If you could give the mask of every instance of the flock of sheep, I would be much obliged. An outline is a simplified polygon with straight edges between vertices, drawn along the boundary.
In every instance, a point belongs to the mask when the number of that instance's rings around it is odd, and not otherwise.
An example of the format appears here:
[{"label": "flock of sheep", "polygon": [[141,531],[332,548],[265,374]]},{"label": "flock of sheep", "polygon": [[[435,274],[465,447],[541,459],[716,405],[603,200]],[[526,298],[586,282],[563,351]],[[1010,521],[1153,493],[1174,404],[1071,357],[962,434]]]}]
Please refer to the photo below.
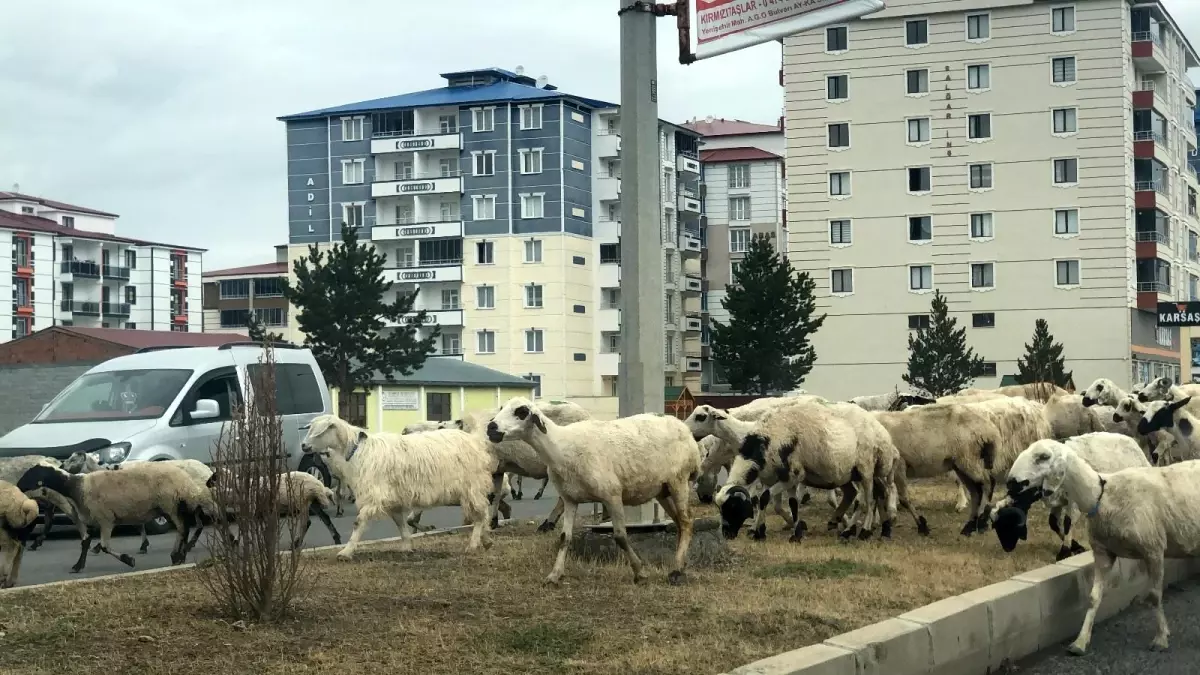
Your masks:
[{"label": "flock of sheep", "polygon": [[[538,530],[551,530],[561,520],[556,557],[546,582],[557,584],[563,576],[578,503],[601,503],[611,518],[615,543],[625,552],[637,583],[647,578],[641,561],[628,540],[623,508],[656,501],[677,526],[677,549],[668,582],[682,583],[692,531],[690,492],[719,506],[723,535],[733,539],[748,521],[751,538],[766,538],[765,517],[769,506],[787,522],[792,541],[801,541],[809,530],[800,510],[816,489],[836,508],[827,526],[845,539],[891,538],[898,509],[912,517],[917,534],[929,535],[928,521],[908,499],[909,480],[955,475],[962,489],[958,510],[967,512],[962,536],[994,529],[1005,551],[1026,537],[1027,511],[1039,500],[1050,509],[1049,526],[1062,539],[1058,559],[1084,550],[1071,534],[1073,524],[1086,517],[1097,573],[1089,611],[1072,651],[1085,651],[1108,571],[1116,555],[1147,561],[1158,625],[1154,647],[1166,648],[1169,634],[1161,607],[1163,559],[1200,554],[1200,463],[1200,439],[1192,434],[1200,423],[1200,385],[1175,386],[1163,377],[1127,393],[1103,378],[1078,395],[1046,383],[961,392],[934,400],[900,392],[835,402],[799,391],[726,410],[700,405],[685,419],[649,413],[601,422],[573,403],[539,403],[516,397],[497,410],[477,411],[452,422],[415,424],[399,434],[369,432],[326,414],[309,423],[302,451],[319,457],[339,484],[351,492],[358,509],[353,531],[337,558],[351,560],[369,521],[389,517],[398,525],[406,552],[423,509],[459,505],[471,529],[467,551],[488,548],[497,517],[508,512],[507,497],[521,497],[518,477],[553,482],[559,499]],[[132,557],[109,550],[112,526],[166,515],[179,530],[171,561],[181,563],[205,524],[219,517],[213,495],[227,473],[190,460],[127,464],[114,471],[81,454],[61,463],[45,457],[6,459],[0,466],[0,547],[6,550],[4,586],[11,586],[39,509],[31,497],[47,501],[74,519],[84,540],[74,572],[84,567],[93,528],[100,530],[98,549],[133,565]],[[320,517],[340,545],[340,537],[325,510],[333,506],[336,494],[307,473],[291,472],[281,482],[281,517]],[[722,469],[728,476],[718,490],[715,480]]]}]

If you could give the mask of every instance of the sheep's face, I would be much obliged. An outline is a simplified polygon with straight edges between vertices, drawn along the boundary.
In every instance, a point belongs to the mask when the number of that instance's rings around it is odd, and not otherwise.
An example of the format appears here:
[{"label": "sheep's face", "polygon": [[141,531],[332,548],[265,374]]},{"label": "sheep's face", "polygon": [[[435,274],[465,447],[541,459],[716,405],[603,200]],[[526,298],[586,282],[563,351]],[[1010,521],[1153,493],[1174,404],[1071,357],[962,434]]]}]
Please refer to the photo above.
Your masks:
[{"label": "sheep's face", "polygon": [[1112,381],[1105,378],[1100,378],[1091,384],[1083,394],[1082,398],[1082,402],[1085,407],[1089,407],[1098,404],[1113,407],[1117,406],[1118,389]]},{"label": "sheep's face", "polygon": [[27,470],[17,482],[17,488],[24,493],[35,498],[45,498],[48,491],[54,491],[63,494],[65,490],[70,474],[57,467],[50,466],[45,464],[37,464]]},{"label": "sheep's face", "polygon": [[1148,435],[1157,431],[1169,429],[1176,425],[1184,436],[1189,436],[1193,430],[1191,423],[1185,418],[1176,419],[1178,411],[1185,407],[1190,401],[1191,396],[1177,401],[1168,401],[1158,400],[1148,403],[1137,428],[1139,434]]},{"label": "sheep's face", "polygon": [[685,419],[685,423],[697,441],[714,434],[717,422],[728,419],[728,413],[708,405],[701,405],[696,407],[690,415]]},{"label": "sheep's face", "polygon": [[[755,505],[752,497],[746,487],[737,485],[722,490],[718,497],[720,503],[721,525],[722,533],[726,539],[732,540],[736,538],[743,524],[755,515]],[[763,494],[769,498],[769,492],[764,490]]]},{"label": "sheep's face", "polygon": [[996,533],[1003,550],[1007,553],[1012,552],[1019,541],[1027,539],[1027,511],[1017,506],[1010,505],[1002,508],[995,514],[992,525]]},{"label": "sheep's face", "polygon": [[1127,396],[1119,401],[1114,410],[1113,417],[1114,423],[1137,422],[1143,415],[1145,411],[1145,406],[1140,403],[1132,396]]},{"label": "sheep's face", "polygon": [[486,433],[489,440],[494,443],[499,443],[508,438],[512,439],[527,440],[534,432],[548,433],[540,412],[532,402],[522,397],[517,397],[512,399],[501,408],[486,426]]},{"label": "sheep's face", "polygon": [[358,429],[357,438],[352,438],[350,432],[352,428],[340,421],[335,415],[330,414],[315,417],[308,427],[308,431],[301,445],[302,453],[316,455],[327,459],[334,456],[345,457],[355,445],[365,439],[366,433]]},{"label": "sheep's face", "polygon": [[1009,472],[1006,484],[1008,499],[1017,507],[1027,511],[1032,504],[1043,497],[1047,497],[1054,493],[1062,482],[1063,472],[1062,454],[1067,447],[1056,441],[1046,439],[1035,442],[1018,456]]},{"label": "sheep's face", "polygon": [[1145,384],[1143,388],[1136,394],[1139,401],[1144,403],[1152,401],[1167,400],[1172,386],[1172,381],[1165,377],[1159,377]]}]

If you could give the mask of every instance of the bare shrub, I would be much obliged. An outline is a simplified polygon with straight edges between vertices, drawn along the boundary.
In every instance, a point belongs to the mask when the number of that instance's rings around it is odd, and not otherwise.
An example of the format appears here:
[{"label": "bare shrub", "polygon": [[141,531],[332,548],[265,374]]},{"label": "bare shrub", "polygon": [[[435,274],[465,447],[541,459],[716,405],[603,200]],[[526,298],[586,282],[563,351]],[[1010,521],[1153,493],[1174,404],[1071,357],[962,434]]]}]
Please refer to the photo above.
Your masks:
[{"label": "bare shrub", "polygon": [[284,617],[300,589],[310,587],[304,556],[280,550],[280,536],[286,534],[288,543],[298,540],[305,523],[298,518],[281,518],[282,507],[293,501],[291,483],[281,478],[287,469],[281,417],[278,413],[274,349],[266,344],[258,364],[247,367],[249,389],[245,403],[232,405],[232,419],[224,425],[213,453],[214,474],[209,483],[219,516],[208,531],[207,542],[212,558],[209,564],[198,566],[200,579],[222,611],[235,618],[270,620]]}]

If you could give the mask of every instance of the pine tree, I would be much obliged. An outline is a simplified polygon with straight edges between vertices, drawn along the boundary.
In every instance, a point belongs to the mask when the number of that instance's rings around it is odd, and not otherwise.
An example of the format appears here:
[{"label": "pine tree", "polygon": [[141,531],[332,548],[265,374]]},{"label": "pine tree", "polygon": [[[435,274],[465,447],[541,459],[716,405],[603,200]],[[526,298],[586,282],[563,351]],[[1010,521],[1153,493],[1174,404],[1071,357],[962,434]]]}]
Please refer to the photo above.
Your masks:
[{"label": "pine tree", "polygon": [[786,258],[778,254],[767,235],[756,235],[751,241],[744,260],[734,273],[733,283],[727,286],[722,305],[730,314],[727,326],[713,320],[712,349],[715,361],[720,365],[734,390],[764,394],[772,391],[787,391],[796,388],[811,370],[816,360],[816,353],[808,338],[823,325],[825,314],[815,318],[814,283],[806,272],[797,273]]},{"label": "pine tree", "polygon": [[[416,294],[400,294],[391,302],[386,298],[393,284],[383,278],[387,259],[369,242],[360,242],[356,228],[342,224],[342,241],[323,253],[314,243],[307,254],[294,262],[295,284],[285,288],[285,296],[297,309],[296,323],[305,336],[304,344],[311,349],[328,383],[337,388],[341,397],[369,384],[377,372],[390,381],[396,374],[407,375],[421,368],[428,354],[432,353],[439,331],[436,327],[426,339],[417,339],[416,327],[424,324],[426,311],[416,312],[411,322],[404,322],[403,316],[412,312]],[[385,330],[386,323],[393,323],[396,327]]]},{"label": "pine tree", "polygon": [[1049,332],[1048,323],[1043,319],[1036,319],[1032,343],[1025,343],[1026,355],[1017,361],[1018,373],[1017,378],[1019,383],[1026,384],[1041,382],[1050,382],[1065,388],[1072,379],[1072,372],[1065,370],[1062,343],[1054,343],[1054,336]]},{"label": "pine tree", "polygon": [[966,345],[965,328],[957,328],[956,320],[949,316],[946,299],[936,291],[931,306],[929,327],[908,335],[909,358],[908,371],[902,378],[909,385],[934,397],[938,397],[957,392],[969,385],[975,378],[982,374],[984,359]]},{"label": "pine tree", "polygon": [[252,311],[247,319],[247,326],[248,334],[251,340],[257,342],[284,342],[283,335],[272,332],[268,332],[263,324]]}]

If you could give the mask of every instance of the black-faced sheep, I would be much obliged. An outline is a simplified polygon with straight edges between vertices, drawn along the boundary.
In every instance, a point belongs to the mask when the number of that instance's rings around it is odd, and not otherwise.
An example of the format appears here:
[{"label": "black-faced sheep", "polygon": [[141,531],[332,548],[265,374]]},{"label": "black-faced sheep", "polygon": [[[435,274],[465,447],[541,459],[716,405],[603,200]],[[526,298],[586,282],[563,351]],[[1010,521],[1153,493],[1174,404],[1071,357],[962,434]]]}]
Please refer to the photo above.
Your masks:
[{"label": "black-faced sheep", "polygon": [[[291,545],[293,549],[298,549],[302,546],[311,522],[311,516],[316,515],[329,531],[335,544],[341,545],[341,538],[326,509],[332,508],[334,504],[334,491],[326,487],[321,480],[305,472],[291,471],[280,475],[277,487],[278,516],[282,518],[305,518]],[[217,493],[222,490],[236,490],[242,487],[235,476],[227,469],[221,469],[214,472],[206,482],[207,487]],[[234,514],[225,514],[227,518]]]},{"label": "black-faced sheep", "polygon": [[1139,401],[1143,403],[1160,400],[1177,400],[1191,397],[1195,395],[1200,395],[1200,384],[1186,384],[1176,385],[1170,378],[1160,377],[1152,380],[1145,384],[1136,394]]},{"label": "black-faced sheep", "polygon": [[1111,419],[1117,429],[1122,433],[1133,437],[1153,464],[1162,465],[1173,463],[1175,451],[1178,447],[1174,438],[1168,430],[1160,429],[1153,431],[1146,435],[1139,433],[1138,428],[1146,410],[1146,404],[1141,403],[1132,395],[1127,395],[1119,401],[1112,414]]},{"label": "black-faced sheep", "polygon": [[1008,496],[1016,503],[1031,503],[1047,491],[1064,496],[1074,507],[1087,514],[1089,538],[1095,562],[1090,604],[1077,638],[1068,648],[1074,654],[1084,654],[1089,644],[1093,626],[1110,570],[1117,557],[1144,560],[1149,578],[1149,600],[1154,610],[1158,630],[1150,648],[1166,650],[1170,633],[1162,606],[1162,593],[1165,558],[1191,558],[1200,555],[1200,490],[1200,462],[1185,462],[1165,467],[1130,468],[1108,474],[1098,472],[1076,453],[1064,445],[1056,444],[1021,456],[1010,471],[1007,483]]},{"label": "black-faced sheep", "polygon": [[491,492],[491,479],[496,463],[484,439],[456,430],[439,430],[414,434],[369,433],[332,415],[322,415],[311,421],[301,449],[307,454],[319,454],[333,473],[348,484],[355,494],[358,512],[350,539],[337,557],[342,560],[351,560],[368,525],[372,520],[390,516],[401,532],[401,551],[412,551],[409,517],[414,511],[442,505],[460,505],[473,527],[467,550],[472,551],[492,545],[488,528],[489,502],[497,496]]},{"label": "black-faced sheep", "polygon": [[1196,433],[1200,420],[1191,407],[1192,397],[1172,401],[1155,400],[1145,404],[1145,411],[1138,425],[1139,434],[1148,435],[1164,431],[1172,435],[1174,446],[1168,452],[1159,447],[1159,461],[1167,464],[1172,458],[1165,457],[1165,451],[1181,458],[1193,458],[1200,457],[1200,437]]},{"label": "black-faced sheep", "polygon": [[674,567],[667,579],[672,583],[682,583],[693,526],[690,511],[690,486],[699,470],[699,449],[688,428],[677,418],[662,415],[640,414],[611,421],[585,420],[562,426],[545,417],[537,405],[519,396],[507,402],[488,424],[486,434],[496,444],[513,439],[523,440],[535,450],[547,467],[550,477],[564,504],[561,533],[556,561],[546,581],[557,585],[564,573],[567,548],[572,535],[577,505],[586,502],[601,502],[610,514],[615,542],[622,548],[633,570],[635,583],[645,580],[641,561],[628,542],[623,506],[638,506],[655,499],[677,524],[678,540]]},{"label": "black-faced sheep", "polygon": [[0,570],[0,589],[13,587],[17,581],[24,546],[36,523],[39,513],[38,504],[11,483],[0,481],[0,551],[4,556],[3,566]]}]

